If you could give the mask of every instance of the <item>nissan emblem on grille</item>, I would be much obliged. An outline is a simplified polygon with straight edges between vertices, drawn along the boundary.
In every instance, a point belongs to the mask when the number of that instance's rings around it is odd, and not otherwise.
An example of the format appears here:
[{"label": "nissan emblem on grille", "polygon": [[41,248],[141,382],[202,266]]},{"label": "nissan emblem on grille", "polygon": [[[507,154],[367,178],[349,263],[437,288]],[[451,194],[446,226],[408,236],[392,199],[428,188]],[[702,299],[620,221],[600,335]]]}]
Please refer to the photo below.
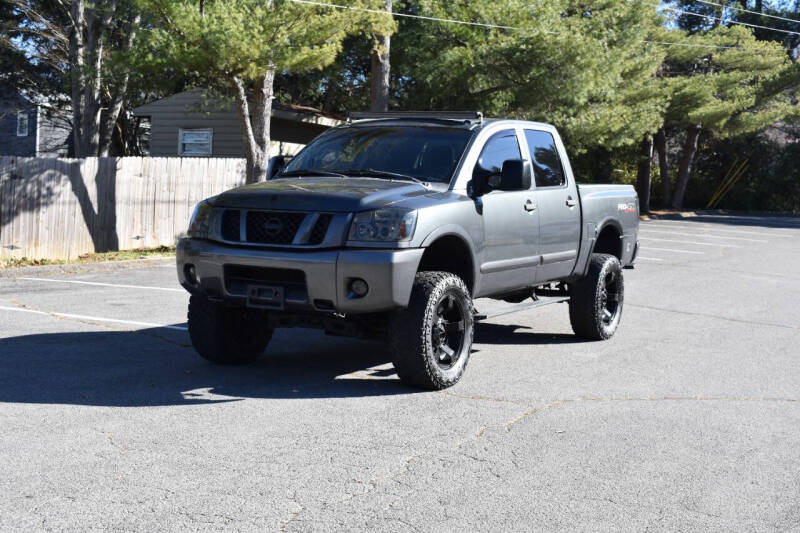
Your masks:
[{"label": "nissan emblem on grille", "polygon": [[248,211],[246,215],[246,241],[250,243],[286,245],[292,244],[298,230],[306,217],[306,213],[298,212]]},{"label": "nissan emblem on grille", "polygon": [[274,235],[280,232],[283,228],[284,224],[280,219],[276,217],[272,217],[265,222],[264,226],[264,230],[270,235]]}]

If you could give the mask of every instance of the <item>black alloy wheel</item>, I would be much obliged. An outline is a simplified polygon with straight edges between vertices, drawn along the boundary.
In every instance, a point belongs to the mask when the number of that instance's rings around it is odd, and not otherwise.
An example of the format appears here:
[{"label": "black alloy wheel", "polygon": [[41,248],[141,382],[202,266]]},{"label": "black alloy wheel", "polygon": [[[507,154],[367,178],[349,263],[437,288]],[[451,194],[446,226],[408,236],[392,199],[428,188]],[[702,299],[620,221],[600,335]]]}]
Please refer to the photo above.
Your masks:
[{"label": "black alloy wheel", "polygon": [[451,273],[438,271],[423,271],[416,274],[408,307],[395,313],[390,324],[388,339],[393,356],[392,361],[399,377],[404,383],[426,389],[440,390],[455,385],[463,374],[470,356],[474,331],[474,322],[472,300],[469,291],[461,278]]},{"label": "black alloy wheel", "polygon": [[617,316],[621,309],[621,294],[619,290],[620,278],[615,270],[609,270],[603,278],[600,290],[601,319],[607,327],[612,325],[616,321]]},{"label": "black alloy wheel", "polygon": [[434,326],[432,330],[432,341],[435,352],[437,364],[443,369],[451,369],[458,361],[463,351],[465,339],[466,317],[469,310],[463,307],[464,301],[460,299],[449,290],[442,297],[437,306]]},{"label": "black alloy wheel", "polygon": [[612,254],[592,254],[587,274],[581,279],[570,287],[570,301],[569,306],[570,320],[574,333],[580,337],[590,340],[605,340],[613,336],[620,322],[624,300],[624,281],[620,261]]}]

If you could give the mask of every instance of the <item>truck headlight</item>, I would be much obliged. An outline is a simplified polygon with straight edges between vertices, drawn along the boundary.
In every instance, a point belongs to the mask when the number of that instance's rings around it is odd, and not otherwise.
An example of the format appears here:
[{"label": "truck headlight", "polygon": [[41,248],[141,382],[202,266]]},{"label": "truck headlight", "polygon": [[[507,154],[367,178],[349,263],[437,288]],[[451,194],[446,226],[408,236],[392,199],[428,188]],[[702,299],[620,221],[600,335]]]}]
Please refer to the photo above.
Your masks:
[{"label": "truck headlight", "polygon": [[209,200],[204,200],[197,204],[190,219],[189,228],[187,233],[190,238],[206,239],[210,237],[211,223],[213,208]]},{"label": "truck headlight", "polygon": [[385,208],[372,211],[357,213],[352,221],[348,238],[349,241],[394,242],[409,241],[413,236],[417,219],[417,211],[397,208]]}]

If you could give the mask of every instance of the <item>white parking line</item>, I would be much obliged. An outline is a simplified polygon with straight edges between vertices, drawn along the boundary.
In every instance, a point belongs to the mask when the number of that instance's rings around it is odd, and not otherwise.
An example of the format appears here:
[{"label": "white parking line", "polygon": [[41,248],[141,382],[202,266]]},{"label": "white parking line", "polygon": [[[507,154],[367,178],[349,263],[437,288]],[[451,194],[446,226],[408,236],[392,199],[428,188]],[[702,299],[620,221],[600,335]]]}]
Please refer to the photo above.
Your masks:
[{"label": "white parking line", "polygon": [[740,237],[712,235],[704,232],[700,233],[676,232],[677,231],[665,230],[643,229],[642,228],[641,233],[651,233],[673,235],[678,235],[694,237],[732,240],[762,243],[767,243],[770,241],[763,239],[757,239]]},{"label": "white parking line", "polygon": [[0,310],[6,311],[19,312],[71,319],[91,321],[101,323],[113,323],[145,327],[169,329],[183,331],[188,331],[187,327],[132,321],[105,318],[55,312],[47,312],[25,308],[0,306]]},{"label": "white parking line", "polygon": [[183,289],[148,286],[131,285],[96,282],[73,280],[66,280],[43,278],[20,277],[16,280],[33,281],[39,281],[43,282],[75,284],[120,288],[124,288],[148,290],[156,290],[172,292],[185,292]]},{"label": "white parking line", "polygon": [[687,241],[670,239],[656,238],[643,238],[642,241],[649,241],[670,242],[675,243],[695,245],[714,246],[730,248],[740,248],[741,246],[729,244],[717,243],[708,243],[693,241]]},{"label": "white parking line", "polygon": [[650,226],[673,227],[681,229],[686,228],[694,228],[723,233],[730,233],[754,235],[763,236],[767,233],[770,237],[787,238],[791,238],[795,235],[778,234],[772,232],[780,232],[793,231],[782,228],[764,228],[764,231],[752,231],[725,229],[719,228],[719,225],[704,223],[691,223],[664,221],[649,221],[641,223],[642,226]]},{"label": "white parking line", "polygon": [[704,255],[705,253],[706,252],[691,251],[685,250],[681,250],[662,248],[653,247],[647,246],[646,249],[649,250],[665,251],[669,252],[682,253],[700,255]]},{"label": "white parking line", "polygon": [[646,257],[641,256],[637,256],[636,258],[637,262],[639,260],[651,261],[662,262],[665,261],[662,259]]}]

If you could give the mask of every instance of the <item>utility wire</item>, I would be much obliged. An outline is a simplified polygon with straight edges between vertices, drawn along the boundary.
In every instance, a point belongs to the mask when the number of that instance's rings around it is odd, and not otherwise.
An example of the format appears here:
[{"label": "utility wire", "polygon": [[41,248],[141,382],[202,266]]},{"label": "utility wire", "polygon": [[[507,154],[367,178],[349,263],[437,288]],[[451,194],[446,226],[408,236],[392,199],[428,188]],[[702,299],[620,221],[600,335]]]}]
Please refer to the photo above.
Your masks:
[{"label": "utility wire", "polygon": [[769,14],[728,5],[724,5],[706,0],[694,0],[700,3],[737,11],[748,13],[779,20],[797,23],[800,24],[800,20],[774,15]]},{"label": "utility wire", "polygon": [[[465,21],[454,19],[442,18],[366,8],[362,7],[350,6],[314,0],[288,0],[295,3],[323,7],[372,13],[377,14],[439,22],[498,29],[513,30],[524,30],[520,27]],[[730,49],[755,51],[763,53],[765,49],[750,47],[713,45],[646,40],[642,40],[643,43],[665,46],[679,46],[697,48],[719,49],[732,50]],[[550,31],[545,31],[545,33],[558,35],[558,32]],[[785,52],[790,50],[783,47]],[[706,16],[697,14],[699,16]]]},{"label": "utility wire", "polygon": [[389,15],[397,17],[401,17],[434,21],[446,22],[450,23],[488,28],[515,30],[519,30],[520,28],[509,26],[475,22],[471,22],[452,19],[448,19],[404,13],[392,12],[381,10],[352,6],[343,5],[317,1],[309,0],[289,0],[295,3],[335,8],[340,9],[367,12],[377,14]]},{"label": "utility wire", "polygon": [[769,30],[794,35],[800,35],[800,32],[796,32],[772,27],[731,20],[726,20],[722,17],[716,17],[692,12],[669,6],[659,6],[664,8],[663,9],[678,13],[703,18],[709,20],[723,22],[755,28]]},{"label": "utility wire", "polygon": [[[696,43],[682,43],[661,41],[643,40],[643,43],[668,46],[679,46],[697,48],[719,49],[734,50],[742,50],[764,52],[764,50],[759,48],[735,46],[733,45],[712,45]],[[786,48],[784,51],[788,51]]]}]

